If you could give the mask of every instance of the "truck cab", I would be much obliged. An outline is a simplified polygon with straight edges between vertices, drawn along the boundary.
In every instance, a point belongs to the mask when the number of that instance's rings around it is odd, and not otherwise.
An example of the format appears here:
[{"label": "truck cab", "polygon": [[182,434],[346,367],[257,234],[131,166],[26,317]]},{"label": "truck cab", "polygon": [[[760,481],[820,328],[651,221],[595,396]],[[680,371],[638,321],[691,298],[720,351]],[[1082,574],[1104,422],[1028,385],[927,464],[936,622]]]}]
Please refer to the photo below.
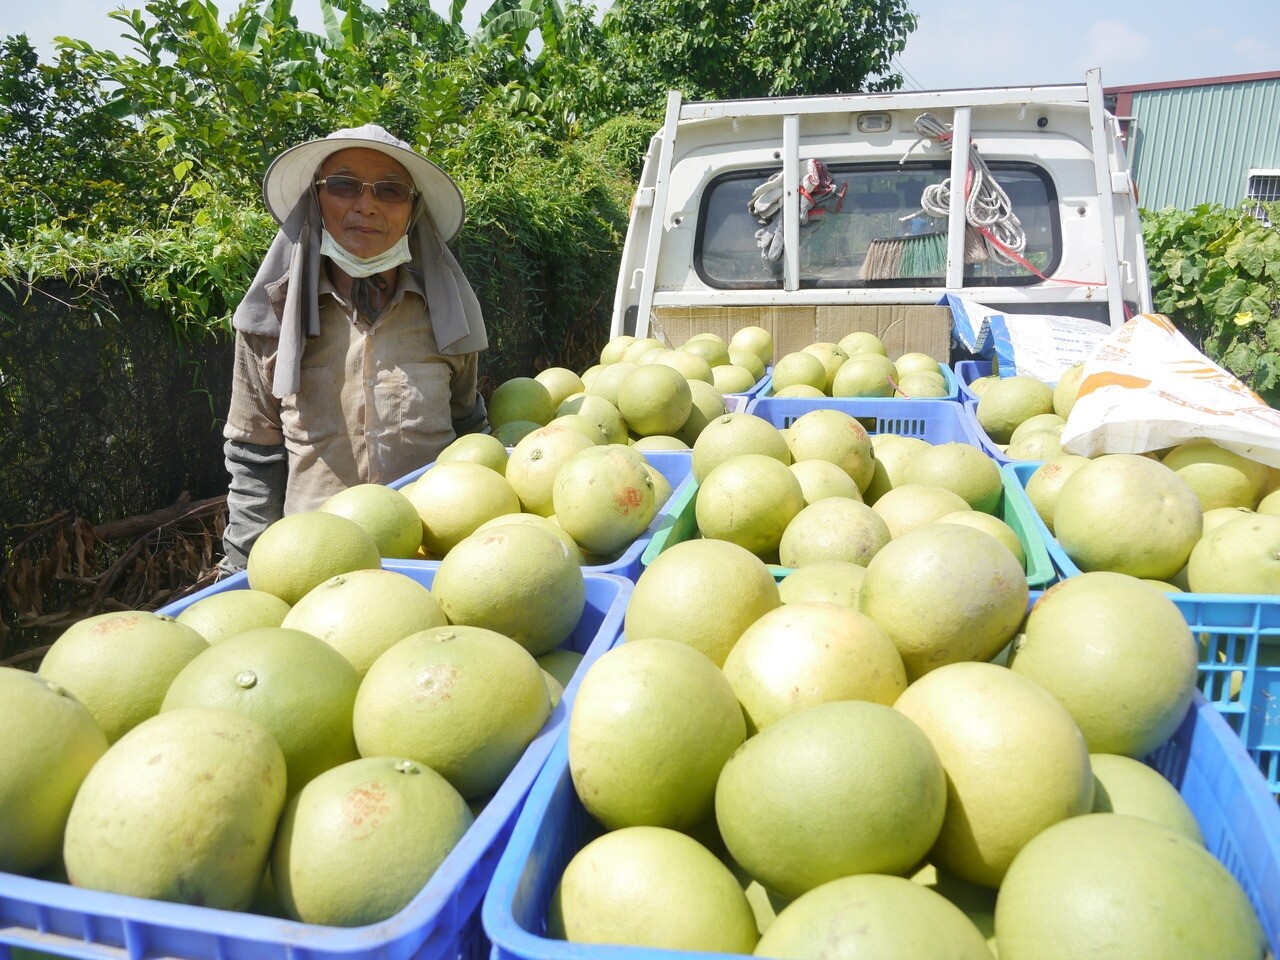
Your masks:
[{"label": "truck cab", "polygon": [[[1116,118],[1104,111],[1100,74],[1094,69],[1082,84],[879,94],[690,102],[670,93],[664,124],[651,141],[633,206],[615,297],[610,335],[656,336],[677,345],[695,332],[728,332],[747,324],[764,325],[783,351],[859,329],[949,327],[948,294],[1003,313],[1077,317],[1113,327],[1152,308],[1137,205]],[[999,188],[1015,223],[995,221],[973,202],[985,178]],[[835,190],[813,211],[803,188],[817,160]],[[748,206],[769,185],[778,192],[775,213],[767,221]],[[1007,239],[1010,226],[1021,233],[1021,246]],[[761,251],[769,240],[776,260]]]}]

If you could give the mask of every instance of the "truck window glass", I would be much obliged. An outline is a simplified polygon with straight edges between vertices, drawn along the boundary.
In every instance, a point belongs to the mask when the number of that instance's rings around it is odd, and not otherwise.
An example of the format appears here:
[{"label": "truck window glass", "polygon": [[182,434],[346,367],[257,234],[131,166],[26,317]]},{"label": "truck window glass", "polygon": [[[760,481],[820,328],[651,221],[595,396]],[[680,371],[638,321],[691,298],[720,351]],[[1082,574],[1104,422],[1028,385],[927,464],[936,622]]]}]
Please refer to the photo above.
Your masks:
[{"label": "truck window glass", "polygon": [[[946,230],[946,220],[919,213],[924,187],[940,182],[950,174],[946,163],[829,165],[834,181],[848,186],[839,209],[826,212],[800,230],[800,275],[802,287],[914,286],[925,280],[935,284],[943,279],[944,263],[925,264],[893,279],[861,280],[860,273],[872,241],[902,239]],[[761,225],[746,209],[753,189],[776,172],[776,168],[731,172],[712,181],[702,196],[694,263],[703,282],[718,288],[780,288],[783,263],[762,258],[754,235]],[[1060,254],[1056,193],[1046,172],[1031,163],[990,162],[992,172],[1007,194],[1028,238],[1024,258],[1046,275],[1056,267]],[[1007,265],[990,260],[965,267],[965,286],[1034,284],[1040,279],[1021,265]]]}]

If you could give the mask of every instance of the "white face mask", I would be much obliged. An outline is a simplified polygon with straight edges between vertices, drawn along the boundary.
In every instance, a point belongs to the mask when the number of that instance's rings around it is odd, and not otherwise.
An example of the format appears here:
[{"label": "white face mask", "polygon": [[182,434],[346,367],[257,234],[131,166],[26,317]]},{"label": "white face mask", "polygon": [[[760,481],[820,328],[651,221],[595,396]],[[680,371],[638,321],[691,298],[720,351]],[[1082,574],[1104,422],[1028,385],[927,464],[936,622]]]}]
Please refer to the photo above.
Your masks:
[{"label": "white face mask", "polygon": [[322,228],[321,255],[328,257],[345,273],[354,278],[366,278],[395,268],[410,261],[411,257],[407,232],[397,243],[376,257],[364,258],[351,253],[337,243],[327,230]]}]

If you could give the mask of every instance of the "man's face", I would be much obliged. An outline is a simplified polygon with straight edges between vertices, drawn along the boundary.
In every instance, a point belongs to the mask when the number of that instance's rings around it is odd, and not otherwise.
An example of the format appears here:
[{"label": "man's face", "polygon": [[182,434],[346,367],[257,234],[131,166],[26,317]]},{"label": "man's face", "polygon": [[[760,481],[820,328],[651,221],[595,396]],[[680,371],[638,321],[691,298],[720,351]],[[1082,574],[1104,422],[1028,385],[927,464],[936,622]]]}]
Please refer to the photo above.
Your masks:
[{"label": "man's face", "polygon": [[[372,186],[365,186],[357,197],[346,199],[334,196],[323,185],[317,188],[324,227],[337,242],[350,253],[365,258],[376,256],[394,246],[405,233],[413,207],[413,202],[394,203],[377,200]],[[320,167],[318,179],[339,175],[351,177],[370,184],[380,181],[395,180],[412,187],[413,181],[405,167],[397,161],[378,151],[365,148],[348,148],[330,155]]]}]

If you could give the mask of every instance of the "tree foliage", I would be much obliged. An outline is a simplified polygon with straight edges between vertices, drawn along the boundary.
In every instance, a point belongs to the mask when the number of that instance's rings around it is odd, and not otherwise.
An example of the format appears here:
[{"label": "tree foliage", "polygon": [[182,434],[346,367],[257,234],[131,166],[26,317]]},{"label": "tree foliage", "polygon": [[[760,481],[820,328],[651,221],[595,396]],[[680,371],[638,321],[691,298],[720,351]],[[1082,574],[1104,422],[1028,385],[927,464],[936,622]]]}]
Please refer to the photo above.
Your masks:
[{"label": "tree foliage", "polygon": [[709,99],[895,90],[902,85],[902,77],[893,71],[892,58],[902,50],[917,21],[904,0],[620,0],[607,11],[601,25],[601,58],[614,82],[608,93],[629,106],[660,103],[668,89],[680,89],[687,98]]},{"label": "tree foliage", "polygon": [[1154,308],[1170,317],[1207,354],[1273,403],[1280,399],[1280,229],[1280,204],[1250,201],[1230,209],[1219,204],[1202,204],[1188,211],[1172,209],[1143,213],[1143,232],[1151,276]]}]

